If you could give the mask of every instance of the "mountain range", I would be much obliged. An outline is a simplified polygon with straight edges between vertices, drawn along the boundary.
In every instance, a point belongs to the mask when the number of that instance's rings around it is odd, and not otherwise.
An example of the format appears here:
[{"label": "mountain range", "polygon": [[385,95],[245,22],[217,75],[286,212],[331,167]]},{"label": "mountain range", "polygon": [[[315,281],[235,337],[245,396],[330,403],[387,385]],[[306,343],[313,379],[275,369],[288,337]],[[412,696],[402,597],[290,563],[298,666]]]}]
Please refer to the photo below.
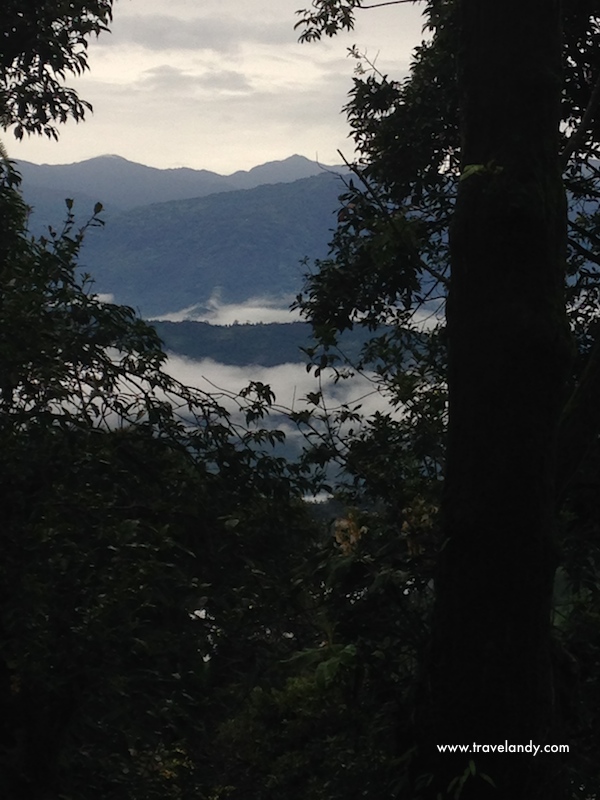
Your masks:
[{"label": "mountain range", "polygon": [[238,171],[226,176],[211,171],[186,168],[160,169],[136,163],[116,155],[104,155],[76,163],[61,165],[35,164],[25,161],[17,161],[16,165],[23,179],[23,190],[26,201],[35,206],[37,215],[48,211],[46,205],[68,197],[92,207],[99,200],[110,213],[160,202],[196,198],[220,192],[254,188],[259,185],[290,182],[328,172],[343,173],[346,168],[338,166],[325,166],[299,155],[293,155],[284,160],[269,162],[245,171]]},{"label": "mountain range", "polygon": [[242,302],[252,297],[292,295],[300,290],[307,267],[300,262],[326,256],[339,204],[338,196],[344,191],[343,168],[323,167],[299,155],[226,176],[203,170],[180,169],[162,170],[135,164],[116,156],[106,156],[71,165],[37,165],[18,161],[24,198],[33,209],[30,225],[34,233],[49,226],[59,227],[65,215],[64,198],[73,198],[78,224],[90,217],[95,202],[103,203],[105,227],[88,230],[80,267],[94,278],[96,291],[113,295],[116,301],[136,307],[145,317],[158,316],[207,302],[217,294],[223,303]]}]

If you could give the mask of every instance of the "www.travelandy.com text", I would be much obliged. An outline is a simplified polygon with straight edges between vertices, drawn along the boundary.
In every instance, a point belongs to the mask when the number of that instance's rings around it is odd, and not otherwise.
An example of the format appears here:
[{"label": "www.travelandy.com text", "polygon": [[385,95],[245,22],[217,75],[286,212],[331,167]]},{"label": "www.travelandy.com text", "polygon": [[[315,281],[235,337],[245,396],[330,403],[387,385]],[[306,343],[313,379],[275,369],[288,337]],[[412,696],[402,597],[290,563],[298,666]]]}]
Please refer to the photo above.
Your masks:
[{"label": "www.travelandy.com text", "polygon": [[569,753],[569,745],[543,745],[535,744],[531,741],[527,744],[511,744],[506,740],[501,744],[481,744],[474,742],[471,744],[437,744],[438,752],[457,753],[530,753],[535,756],[546,753]]}]

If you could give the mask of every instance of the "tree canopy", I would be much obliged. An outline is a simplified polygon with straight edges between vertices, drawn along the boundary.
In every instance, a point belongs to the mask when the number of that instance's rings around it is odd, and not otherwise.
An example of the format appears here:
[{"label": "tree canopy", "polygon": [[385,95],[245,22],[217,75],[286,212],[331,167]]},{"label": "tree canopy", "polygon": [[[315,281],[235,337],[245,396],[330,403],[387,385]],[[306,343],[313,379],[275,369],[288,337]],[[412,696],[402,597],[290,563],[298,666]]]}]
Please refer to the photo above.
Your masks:
[{"label": "tree canopy", "polygon": [[76,91],[62,85],[67,73],[78,75],[88,69],[87,50],[89,37],[109,30],[112,14],[113,0],[29,0],[6,0],[0,11],[0,29],[2,33],[2,46],[0,50],[0,124],[4,130],[12,126],[14,134],[19,140],[25,134],[35,133],[57,138],[56,122],[65,122],[70,116],[79,122],[92,107],[86,100],[80,100]]}]

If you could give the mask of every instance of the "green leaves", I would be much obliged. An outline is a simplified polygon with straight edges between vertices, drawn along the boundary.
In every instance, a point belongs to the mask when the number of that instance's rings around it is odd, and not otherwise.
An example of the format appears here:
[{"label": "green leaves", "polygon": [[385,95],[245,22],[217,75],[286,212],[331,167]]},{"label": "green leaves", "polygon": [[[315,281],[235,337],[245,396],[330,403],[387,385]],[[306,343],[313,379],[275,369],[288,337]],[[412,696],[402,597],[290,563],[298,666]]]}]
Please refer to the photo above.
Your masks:
[{"label": "green leaves", "polygon": [[65,0],[44,0],[25,6],[18,0],[5,0],[0,11],[0,31],[2,38],[2,52],[0,56],[0,124],[5,130],[12,125],[15,137],[20,140],[24,134],[38,133],[56,139],[58,135],[55,122],[65,122],[70,116],[79,122],[92,105],[80,99],[75,91],[62,85],[67,72],[80,76],[87,68],[87,38],[107,30],[112,17],[112,0],[77,0],[73,2]]},{"label": "green leaves", "polygon": [[351,644],[343,647],[332,648],[330,656],[321,662],[317,667],[315,674],[316,683],[319,688],[326,689],[336,678],[341,669],[355,666],[357,652],[355,645]]},{"label": "green leaves", "polygon": [[312,10],[306,9],[297,11],[296,14],[302,18],[295,24],[295,29],[305,27],[298,39],[302,42],[318,41],[324,33],[328,37],[334,36],[339,30],[352,30],[354,26],[354,9],[360,7],[362,0],[315,0],[312,4]]},{"label": "green leaves", "polygon": [[464,166],[462,172],[460,176],[459,181],[463,181],[475,175],[483,173],[485,170],[485,166],[482,164],[470,164]]}]

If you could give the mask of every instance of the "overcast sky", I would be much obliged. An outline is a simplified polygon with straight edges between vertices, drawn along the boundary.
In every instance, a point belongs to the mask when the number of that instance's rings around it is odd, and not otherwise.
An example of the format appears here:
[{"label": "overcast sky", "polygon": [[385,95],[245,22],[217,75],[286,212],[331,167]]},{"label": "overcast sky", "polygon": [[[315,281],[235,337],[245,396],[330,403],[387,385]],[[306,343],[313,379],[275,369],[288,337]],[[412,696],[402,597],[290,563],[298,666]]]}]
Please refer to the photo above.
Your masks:
[{"label": "overcast sky", "polygon": [[353,151],[342,109],[351,86],[354,62],[346,53],[352,44],[369,55],[383,72],[397,79],[406,74],[413,47],[422,40],[420,4],[404,4],[359,11],[355,31],[317,42],[299,45],[295,11],[311,3],[306,0],[115,0],[113,31],[91,42],[89,52],[90,71],[81,79],[68,81],[95,109],[84,123],[61,125],[59,143],[36,137],[18,143],[7,133],[6,142],[11,157],[41,163],[69,163],[108,153],[160,168],[185,166],[208,169],[225,174],[298,153],[326,164],[339,163],[338,148],[350,157]]}]

